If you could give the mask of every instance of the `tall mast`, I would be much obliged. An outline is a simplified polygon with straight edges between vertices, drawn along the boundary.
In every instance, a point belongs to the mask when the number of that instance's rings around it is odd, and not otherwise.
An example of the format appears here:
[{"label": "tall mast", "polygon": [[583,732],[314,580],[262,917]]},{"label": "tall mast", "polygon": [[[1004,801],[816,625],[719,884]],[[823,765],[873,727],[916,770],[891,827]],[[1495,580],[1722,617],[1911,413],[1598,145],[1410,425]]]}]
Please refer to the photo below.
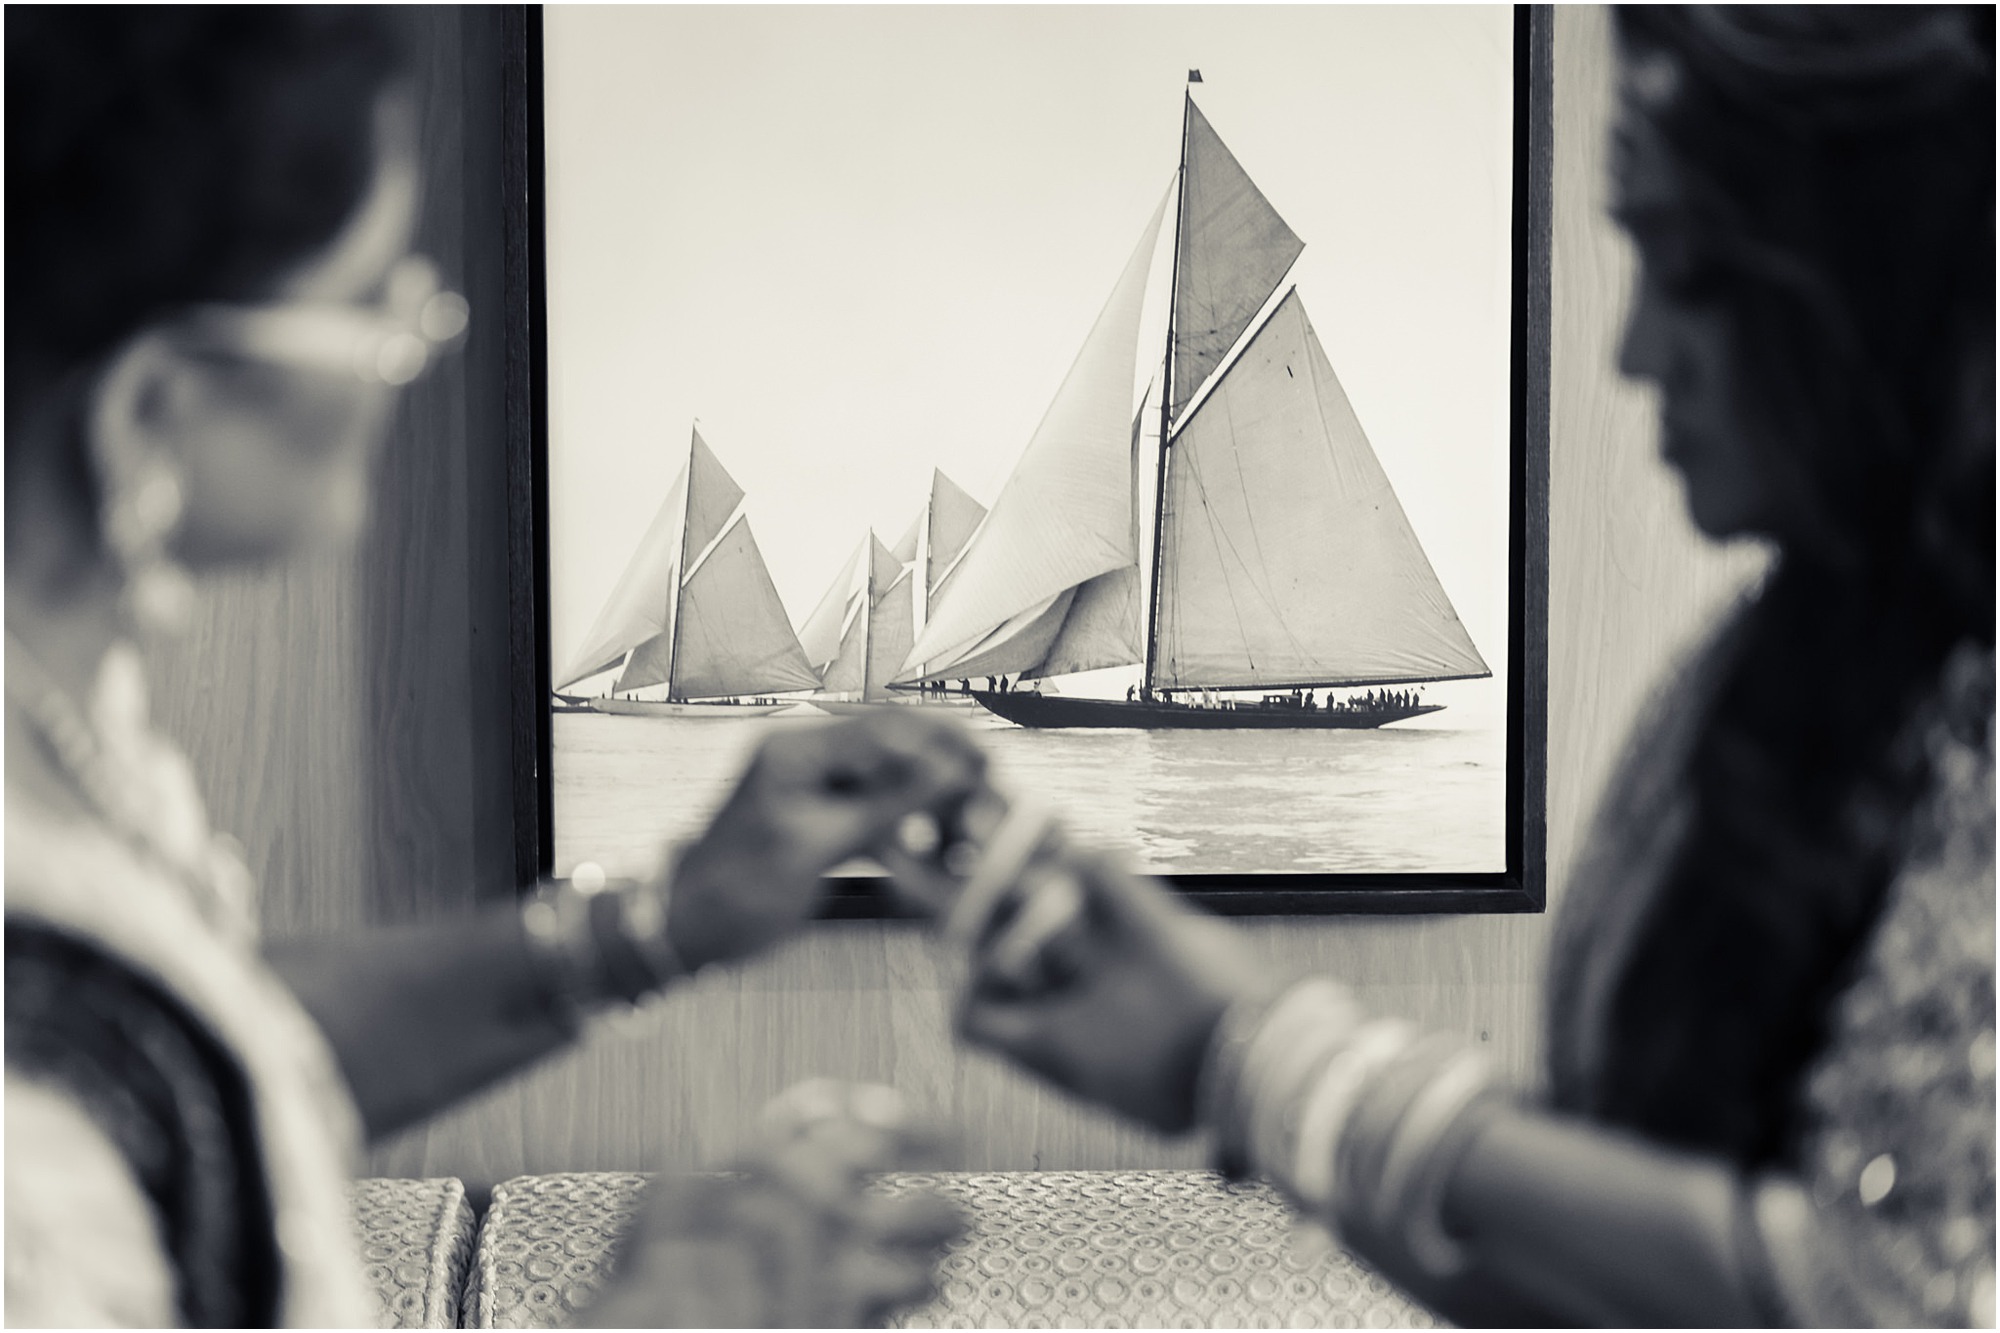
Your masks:
[{"label": "tall mast", "polygon": [[874,553],[877,543],[872,526],[867,532],[864,548],[864,557],[867,567],[863,601],[860,613],[864,619],[864,639],[861,660],[862,666],[861,701],[866,702],[868,696],[869,674],[872,663],[873,624],[872,611],[876,593],[875,560]]},{"label": "tall mast", "polygon": [[1148,603],[1148,636],[1142,686],[1149,691],[1155,676],[1157,658],[1165,483],[1168,464],[1170,417],[1173,394],[1173,357],[1181,242],[1186,189],[1187,147],[1192,104],[1191,93],[1184,93],[1184,110],[1175,217],[1174,250],[1168,297],[1168,319],[1162,386],[1152,569]]},{"label": "tall mast", "polygon": [[682,624],[682,591],[687,572],[689,530],[695,477],[693,445],[694,434],[692,429],[688,455],[687,472],[687,485],[684,489],[681,553],[673,574],[673,619],[668,670],[668,700],[673,701],[678,698],[676,679],[680,662],[678,648]]}]

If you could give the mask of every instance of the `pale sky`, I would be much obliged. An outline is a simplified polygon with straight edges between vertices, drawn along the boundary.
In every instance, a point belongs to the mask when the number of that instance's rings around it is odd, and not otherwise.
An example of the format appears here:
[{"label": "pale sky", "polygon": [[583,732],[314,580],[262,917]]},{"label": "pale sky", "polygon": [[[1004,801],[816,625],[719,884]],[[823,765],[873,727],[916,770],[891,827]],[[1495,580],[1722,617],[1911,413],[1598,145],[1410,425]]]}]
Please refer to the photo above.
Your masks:
[{"label": "pale sky", "polygon": [[[869,525],[892,543],[922,505],[933,465],[990,505],[1041,417],[1176,167],[1186,71],[1203,71],[1194,94],[1211,124],[1307,246],[1290,277],[1434,568],[1496,680],[1427,689],[1461,723],[1499,721],[1505,665],[1512,11],[1510,7],[551,7],[545,13],[550,354],[551,649],[558,666],[575,650],[683,463],[692,421],[747,494],[747,516],[795,624],[802,621]],[[1138,386],[1158,370],[1163,319],[1154,300],[1143,336]]]}]

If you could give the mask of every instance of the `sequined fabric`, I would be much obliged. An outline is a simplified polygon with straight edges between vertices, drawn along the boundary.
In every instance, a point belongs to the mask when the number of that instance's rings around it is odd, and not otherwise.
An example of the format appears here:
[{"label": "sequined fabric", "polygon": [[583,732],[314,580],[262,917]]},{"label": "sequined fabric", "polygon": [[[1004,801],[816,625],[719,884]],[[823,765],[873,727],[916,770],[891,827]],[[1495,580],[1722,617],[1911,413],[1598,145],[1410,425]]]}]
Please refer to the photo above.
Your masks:
[{"label": "sequined fabric", "polygon": [[365,1179],[350,1183],[347,1193],[365,1278],[375,1298],[374,1327],[420,1329],[458,1328],[460,1300],[471,1262],[477,1220],[459,1180],[446,1178],[421,1180]]},{"label": "sequined fabric", "polygon": [[1995,1174],[1995,953],[1993,657],[1963,654],[1951,664],[1943,709],[1928,731],[1938,788],[1923,812],[1910,865],[1897,880],[1860,977],[1841,1000],[1832,1045],[1809,1079],[1807,1180],[1827,1241],[1815,1267],[1824,1277],[1806,1297],[1828,1304],[1814,1321],[1992,1326],[1994,1322]]},{"label": "sequined fabric", "polygon": [[[918,1188],[935,1189],[965,1210],[971,1230],[951,1246],[939,1266],[939,1296],[895,1321],[898,1327],[1327,1327],[1432,1328],[1438,1321],[1315,1233],[1295,1230],[1290,1211],[1267,1187],[1228,1187],[1212,1172],[903,1173],[884,1177],[876,1187],[891,1194]],[[522,1177],[497,1186],[475,1258],[465,1326],[484,1328],[552,1328],[570,1320],[602,1290],[618,1234],[631,1222],[645,1176],[585,1173]]]}]

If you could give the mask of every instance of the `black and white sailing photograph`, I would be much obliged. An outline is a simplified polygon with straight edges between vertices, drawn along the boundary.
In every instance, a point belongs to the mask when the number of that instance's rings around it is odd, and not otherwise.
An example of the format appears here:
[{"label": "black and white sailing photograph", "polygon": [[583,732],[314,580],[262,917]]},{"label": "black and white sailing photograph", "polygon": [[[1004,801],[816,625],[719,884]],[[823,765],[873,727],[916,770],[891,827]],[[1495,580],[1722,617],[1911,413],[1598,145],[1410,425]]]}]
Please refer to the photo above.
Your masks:
[{"label": "black and white sailing photograph", "polygon": [[1163,873],[1491,872],[1505,868],[1514,71],[1512,11],[1504,7],[722,7],[552,7],[545,14],[552,771],[557,874],[585,860],[632,873],[707,821],[758,741],[774,729],[889,707],[948,710],[976,732],[1000,782]]}]

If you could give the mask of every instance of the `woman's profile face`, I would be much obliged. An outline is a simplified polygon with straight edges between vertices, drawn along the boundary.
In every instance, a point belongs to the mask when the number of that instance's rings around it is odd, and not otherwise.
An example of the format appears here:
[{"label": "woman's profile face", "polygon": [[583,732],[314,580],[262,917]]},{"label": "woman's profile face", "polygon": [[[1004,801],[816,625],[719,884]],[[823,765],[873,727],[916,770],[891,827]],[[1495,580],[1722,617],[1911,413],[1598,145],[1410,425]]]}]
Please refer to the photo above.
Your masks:
[{"label": "woman's profile face", "polygon": [[1754,431],[1742,409],[1744,388],[1736,369],[1735,332],[1718,292],[1722,277],[1698,254],[1684,222],[1673,169],[1657,139],[1628,106],[1618,139],[1615,212],[1637,246],[1639,267],[1619,354],[1619,368],[1626,376],[1651,383],[1658,389],[1661,453],[1683,480],[1690,517],[1703,532],[1718,538],[1773,531],[1774,491],[1759,466]]},{"label": "woman's profile face", "polygon": [[[153,409],[166,424],[181,471],[183,511],[175,542],[177,556],[195,568],[278,559],[300,550],[337,544],[353,536],[365,516],[370,464],[385,434],[398,391],[391,384],[336,368],[304,366],[260,354],[254,340],[238,351],[177,346],[170,339],[172,369],[157,380]],[[384,104],[373,184],[355,212],[330,242],[293,271],[271,299],[276,307],[365,307],[378,303],[398,264],[408,256],[417,214],[418,174],[406,116]]]}]

